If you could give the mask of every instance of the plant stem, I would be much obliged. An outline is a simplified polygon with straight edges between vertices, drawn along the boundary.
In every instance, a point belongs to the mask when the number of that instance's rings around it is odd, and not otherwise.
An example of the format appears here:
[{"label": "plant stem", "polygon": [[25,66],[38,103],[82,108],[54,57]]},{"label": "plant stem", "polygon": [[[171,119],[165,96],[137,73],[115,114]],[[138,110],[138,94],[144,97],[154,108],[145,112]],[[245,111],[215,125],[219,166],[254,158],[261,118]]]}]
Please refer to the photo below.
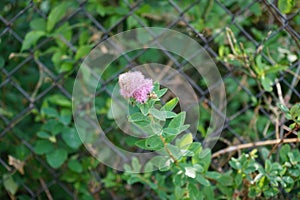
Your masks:
[{"label": "plant stem", "polygon": [[284,139],[288,137],[289,135],[295,131],[297,131],[300,127],[297,123],[296,126],[294,128],[284,135],[285,136],[281,138],[280,142],[273,146],[273,147],[268,156],[269,159],[270,157],[279,145],[283,143]]},{"label": "plant stem", "polygon": [[167,147],[167,142],[166,144],[165,140],[162,135],[159,135],[161,140],[162,140],[163,143],[166,151],[169,155],[176,165],[178,165],[178,161],[176,159]]},{"label": "plant stem", "polygon": [[298,138],[290,138],[286,139],[279,139],[263,141],[249,143],[233,146],[226,148],[214,153],[212,156],[212,158],[215,158],[223,154],[228,153],[235,151],[237,151],[243,149],[251,148],[255,147],[271,145],[283,143],[300,143],[300,139]]}]

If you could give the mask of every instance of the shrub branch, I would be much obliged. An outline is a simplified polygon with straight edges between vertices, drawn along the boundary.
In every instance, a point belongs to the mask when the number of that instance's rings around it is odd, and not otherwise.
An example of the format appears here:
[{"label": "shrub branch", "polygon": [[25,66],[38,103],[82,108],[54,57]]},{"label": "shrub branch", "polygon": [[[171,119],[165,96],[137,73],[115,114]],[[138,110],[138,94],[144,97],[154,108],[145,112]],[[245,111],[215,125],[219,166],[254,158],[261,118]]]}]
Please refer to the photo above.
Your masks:
[{"label": "shrub branch", "polygon": [[237,151],[243,149],[251,148],[255,147],[271,145],[275,145],[274,144],[278,146],[279,144],[288,143],[300,143],[300,139],[298,138],[289,138],[287,139],[279,139],[263,141],[249,143],[237,145],[235,146],[228,147],[224,149],[220,150],[216,152],[212,155],[212,158],[214,158],[218,157],[223,154],[232,152]]}]

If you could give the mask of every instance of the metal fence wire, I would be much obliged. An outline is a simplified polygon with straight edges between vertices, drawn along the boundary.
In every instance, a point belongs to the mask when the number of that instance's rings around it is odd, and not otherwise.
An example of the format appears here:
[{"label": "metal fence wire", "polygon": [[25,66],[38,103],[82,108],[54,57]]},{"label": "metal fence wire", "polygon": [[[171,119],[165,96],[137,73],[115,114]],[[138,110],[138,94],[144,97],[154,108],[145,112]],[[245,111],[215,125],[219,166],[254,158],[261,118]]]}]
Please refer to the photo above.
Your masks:
[{"label": "metal fence wire", "polygon": [[[299,9],[292,10],[289,14],[285,14],[278,8],[277,1],[257,0],[248,0],[244,1],[232,0],[183,1],[167,0],[156,2],[144,0],[134,1],[130,0],[110,1],[66,1],[67,8],[61,13],[58,8],[56,14],[49,14],[54,6],[59,4],[55,1],[5,1],[1,1],[0,22],[0,147],[0,198],[5,199],[9,197],[13,198],[13,191],[7,192],[7,184],[17,184],[19,199],[66,199],[76,199],[79,185],[75,185],[65,178],[68,168],[67,163],[56,169],[52,168],[43,154],[38,154],[36,150],[37,134],[47,120],[39,115],[42,106],[51,101],[51,97],[57,95],[70,101],[72,97],[72,88],[77,71],[84,57],[82,53],[84,46],[94,47],[111,36],[131,28],[155,26],[179,31],[193,38],[201,44],[217,65],[226,87],[227,95],[227,105],[226,122],[222,132],[222,140],[215,146],[217,150],[230,144],[261,140],[278,137],[275,125],[276,117],[270,108],[276,107],[275,102],[284,101],[288,106],[300,101],[299,82],[300,61],[290,56],[291,63],[288,68],[280,72],[272,86],[274,92],[270,93],[253,85],[254,79],[249,81],[238,63],[230,62],[230,55],[235,56],[230,45],[236,41],[245,45],[254,56],[260,55],[266,65],[272,66],[276,63],[270,55],[275,47],[273,43],[281,50],[282,56],[286,56],[287,51],[299,53]],[[106,73],[97,92],[97,98],[108,100],[112,94],[110,84],[116,82],[118,75],[136,65],[153,59],[151,51],[145,49],[124,56],[116,63],[117,67]],[[191,69],[184,70],[188,63],[168,51],[159,51],[160,62],[179,70],[192,86],[202,103],[203,108],[212,108],[207,87],[199,81],[199,77]],[[260,136],[245,137],[242,133],[252,127],[256,120],[262,121],[263,127],[257,127]],[[99,102],[106,110],[99,112],[99,121],[107,119],[107,102]],[[82,148],[69,154],[77,155],[83,160],[90,155]],[[95,168],[88,171],[94,178],[93,183],[101,182],[101,178],[97,173],[99,169]],[[117,131],[114,123],[108,123],[103,126],[107,134]],[[50,18],[60,19],[53,24],[53,28],[47,27],[47,34],[42,33]],[[288,124],[284,119],[279,119],[280,131],[281,136]],[[258,106],[261,99],[270,104]],[[228,36],[232,33],[234,37],[231,42]],[[199,128],[199,140],[201,140],[201,128]]]}]

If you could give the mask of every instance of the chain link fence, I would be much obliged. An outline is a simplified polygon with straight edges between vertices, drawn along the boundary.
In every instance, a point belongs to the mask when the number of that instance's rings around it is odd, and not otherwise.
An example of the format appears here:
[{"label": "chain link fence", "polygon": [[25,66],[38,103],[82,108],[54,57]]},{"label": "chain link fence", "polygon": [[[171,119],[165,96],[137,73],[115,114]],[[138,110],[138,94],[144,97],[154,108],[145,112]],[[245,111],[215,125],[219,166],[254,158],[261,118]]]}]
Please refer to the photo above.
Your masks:
[{"label": "chain link fence", "polygon": [[[196,1],[183,1],[168,0],[159,2],[122,0],[123,1],[77,1],[69,2],[63,13],[49,14],[54,4],[52,1],[5,1],[1,2],[0,27],[0,143],[0,164],[1,178],[0,199],[13,198],[13,191],[6,192],[9,184],[12,189],[15,184],[10,175],[16,175],[18,191],[21,199],[76,199],[79,185],[74,185],[64,178],[69,168],[64,165],[58,170],[50,167],[44,156],[36,153],[36,134],[45,121],[38,114],[41,108],[50,97],[57,94],[71,101],[73,83],[78,69],[84,57],[82,53],[86,42],[92,48],[114,34],[133,28],[155,26],[177,30],[197,40],[205,49],[216,63],[221,74],[227,90],[227,108],[226,121],[221,138],[215,147],[216,151],[229,145],[247,143],[258,139],[262,141],[281,136],[289,124],[282,118],[278,118],[272,111],[278,101],[290,105],[300,101],[299,77],[300,61],[294,58],[299,52],[299,9],[294,9],[288,14],[284,14],[278,8],[277,1],[258,0],[244,1],[224,1],[218,0]],[[255,85],[255,78],[248,79],[239,64],[229,61],[239,57],[232,50],[239,51],[235,46],[241,44],[252,51],[252,55],[261,55],[265,65],[273,66],[277,63],[272,52],[275,42],[284,57],[289,51],[294,53],[288,58],[292,64],[286,69],[281,71],[272,84],[273,94]],[[208,88],[200,81],[201,77],[187,67],[189,63],[167,51],[159,51],[160,62],[178,70],[192,86],[199,98],[204,111],[214,108],[209,99]],[[118,75],[137,65],[153,59],[151,50],[144,49],[124,56],[106,76],[101,82],[96,98],[110,99],[111,91],[109,85],[117,80]],[[90,190],[96,200],[99,190],[111,193],[101,186],[101,178],[98,172],[104,169],[99,168],[88,170],[94,180],[89,182]],[[54,14],[60,19],[48,29],[47,35],[40,34],[42,29]],[[262,122],[262,127],[258,126],[252,135],[244,136],[243,132],[253,128],[257,122]],[[116,132],[114,123],[103,125],[107,134]],[[90,154],[84,150],[69,153],[78,154],[78,158],[82,160]],[[200,141],[204,137],[202,132],[206,127],[205,123],[198,129]],[[107,111],[99,112],[99,121],[106,120]],[[28,35],[33,29],[35,35],[42,35],[38,38]],[[106,106],[106,102],[102,102],[99,106]],[[224,161],[217,160],[216,166]],[[60,30],[60,34],[54,33]]]}]

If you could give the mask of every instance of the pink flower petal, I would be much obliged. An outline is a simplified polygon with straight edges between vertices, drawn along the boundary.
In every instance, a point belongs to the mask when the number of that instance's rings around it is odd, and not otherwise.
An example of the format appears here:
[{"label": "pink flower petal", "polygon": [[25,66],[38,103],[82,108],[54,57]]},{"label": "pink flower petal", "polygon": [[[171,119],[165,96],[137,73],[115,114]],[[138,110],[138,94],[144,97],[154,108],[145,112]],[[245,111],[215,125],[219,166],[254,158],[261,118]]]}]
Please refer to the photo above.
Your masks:
[{"label": "pink flower petal", "polygon": [[124,98],[128,98],[132,97],[141,103],[145,103],[146,102],[148,98],[148,94],[152,91],[153,87],[153,83],[152,79],[145,79],[143,74],[138,71],[134,71],[136,72],[130,72],[124,73],[119,76],[120,93]]}]

